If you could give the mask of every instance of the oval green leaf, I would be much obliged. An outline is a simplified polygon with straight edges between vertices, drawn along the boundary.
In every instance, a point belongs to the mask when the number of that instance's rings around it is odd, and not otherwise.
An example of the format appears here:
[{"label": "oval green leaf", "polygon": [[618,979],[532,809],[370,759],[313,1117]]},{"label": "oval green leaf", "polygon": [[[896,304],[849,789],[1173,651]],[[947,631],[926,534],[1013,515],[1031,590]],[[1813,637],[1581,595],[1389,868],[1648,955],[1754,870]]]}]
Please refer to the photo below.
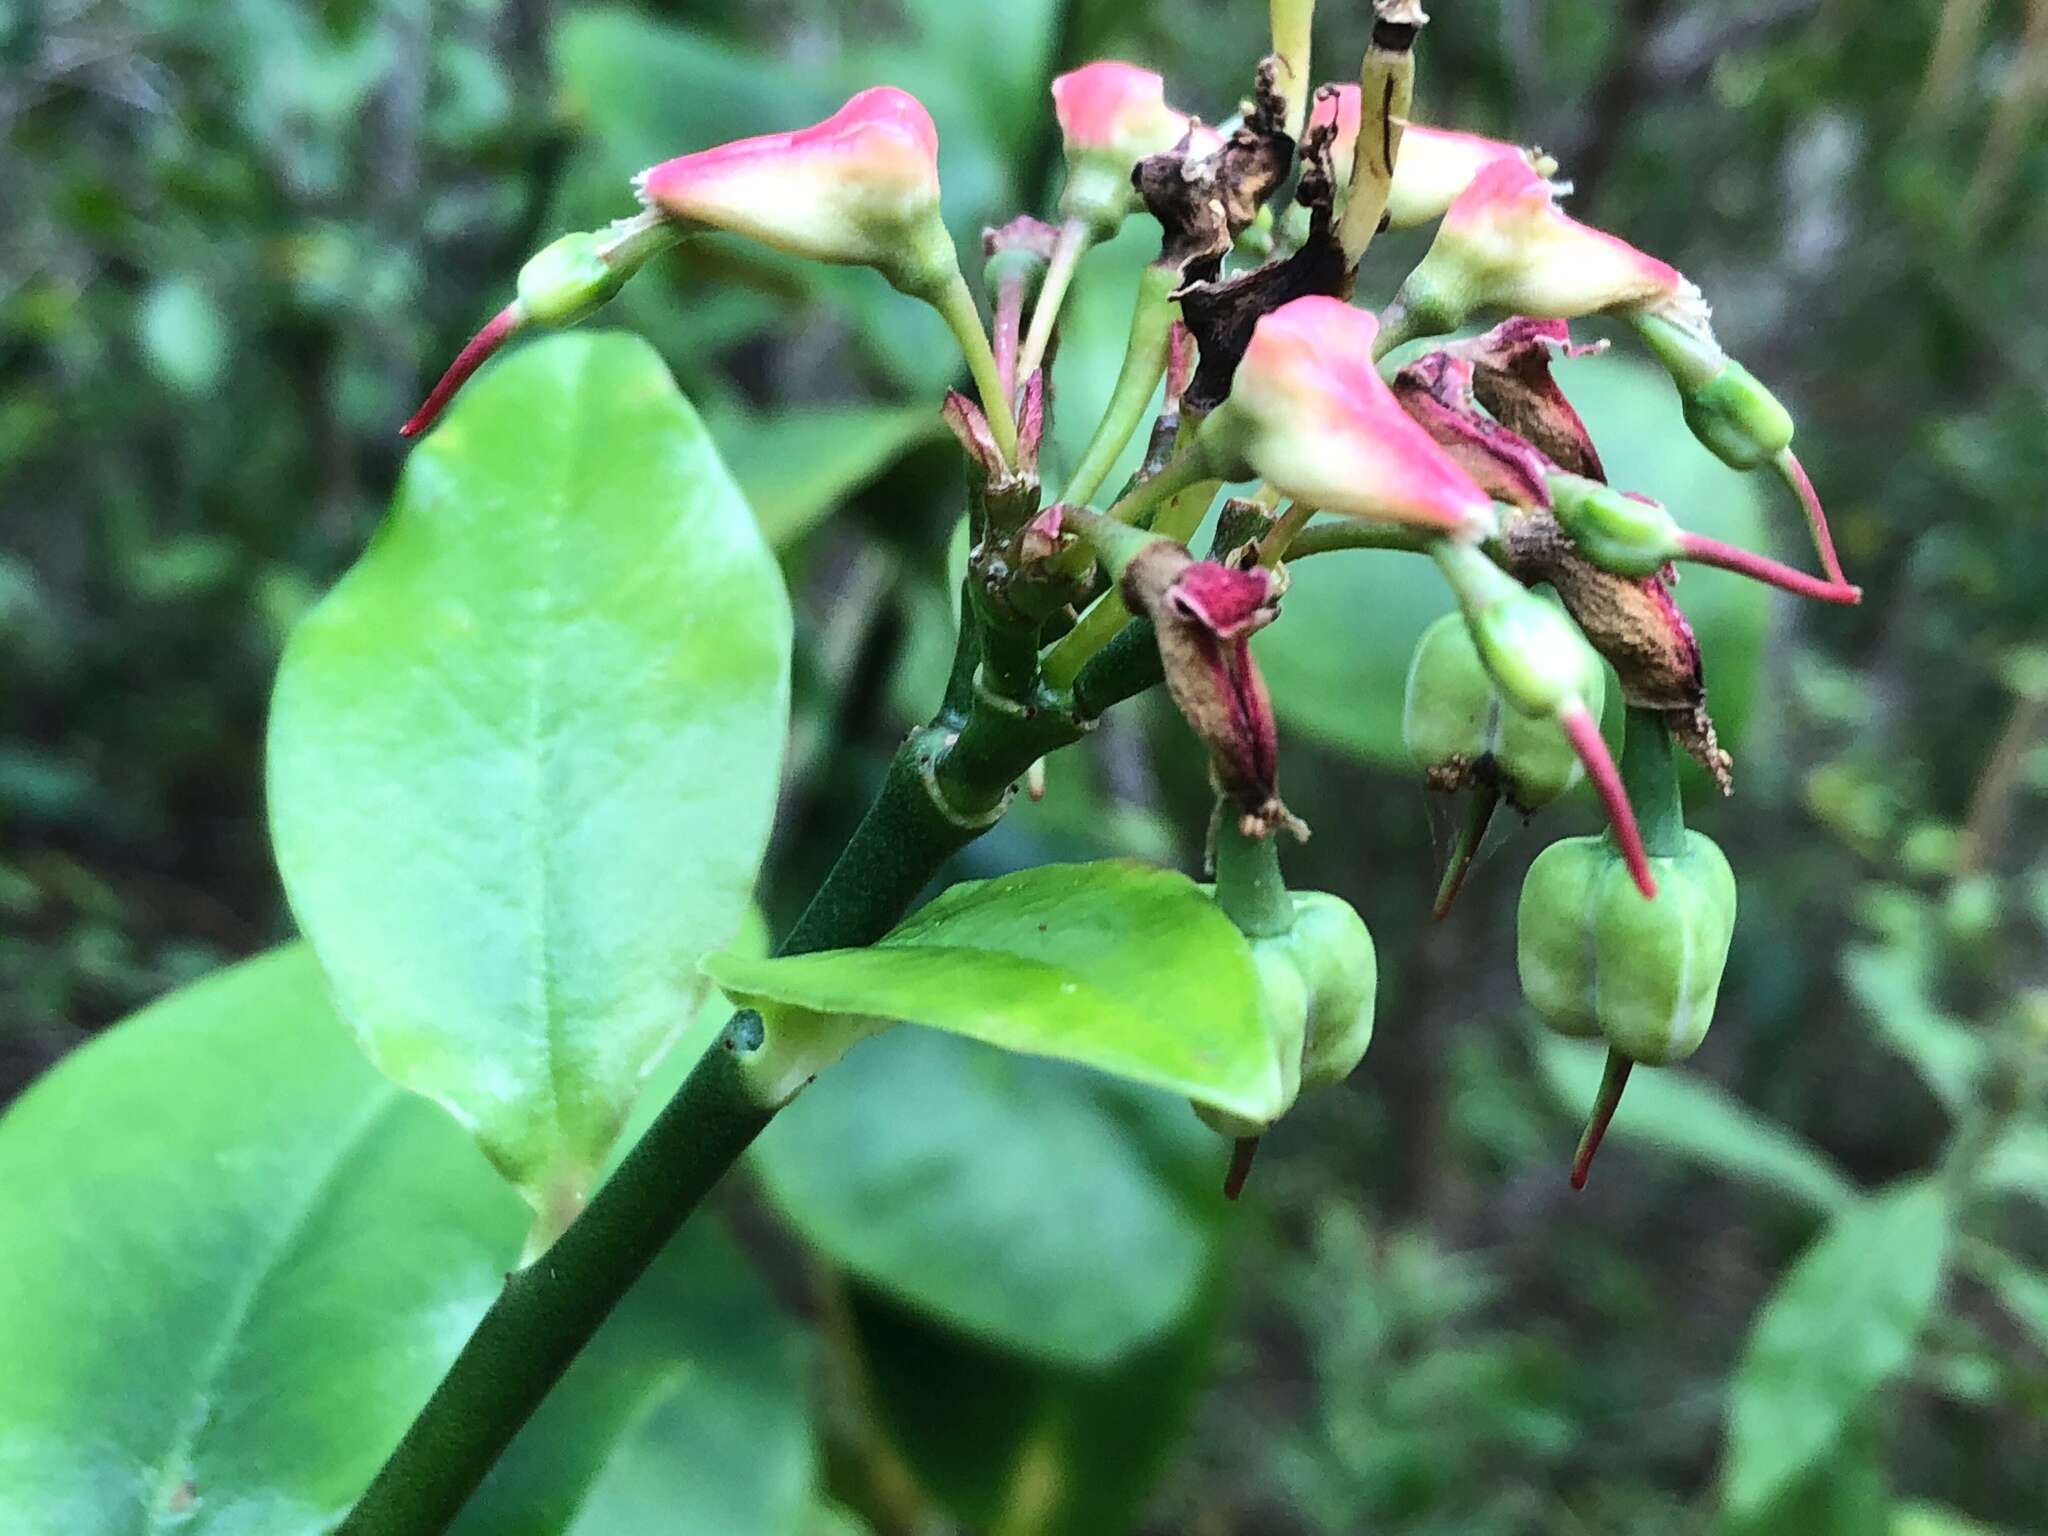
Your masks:
[{"label": "oval green leaf", "polygon": [[1002,1052],[932,1031],[898,1030],[861,1044],[782,1113],[756,1146],[752,1163],[775,1203],[800,1233],[842,1268],[902,1301],[985,1341],[1032,1358],[1100,1369],[1175,1327],[1196,1306],[1219,1241],[1226,1146],[1199,1124],[1184,1102],[1058,1063]]},{"label": "oval green leaf", "polygon": [[66,1059],[0,1121],[0,1358],[0,1509],[25,1530],[101,1533],[260,1530],[271,1536],[322,1531],[370,1479],[497,1290],[519,1246],[524,1210],[447,1117],[373,1073],[333,1017],[312,955],[297,946],[224,972],[147,1010]]},{"label": "oval green leaf", "polygon": [[1793,1266],[1759,1314],[1732,1385],[1724,1498],[1731,1515],[1741,1519],[1759,1513],[1831,1449],[1870,1396],[1904,1370],[1941,1287],[1950,1233],[1950,1205],[1940,1185],[1928,1180],[1899,1187],[1843,1211]]},{"label": "oval green leaf", "polygon": [[395,1081],[444,1103],[538,1208],[571,1206],[604,1158],[649,1066],[676,1037],[701,995],[695,965],[739,924],[766,841],[786,727],[791,618],[777,567],[697,416],[646,344],[613,334],[570,334],[526,346],[475,382],[408,463],[391,517],[360,561],[294,633],[280,671],[269,733],[272,836],[291,903],[329,975],[339,1007],[373,1061]]},{"label": "oval green leaf", "polygon": [[[500,1287],[528,1220],[524,1206],[447,1116],[375,1073],[333,1013],[313,955],[296,945],[196,984],[120,1025],[58,1066],[0,1120],[0,1358],[0,1505],[6,1529],[49,1533],[324,1536],[382,1463]],[[698,1223],[664,1252],[515,1442],[458,1529],[549,1536],[628,1536],[681,1529],[794,1532],[813,1493],[804,1363],[795,1329],[769,1306],[728,1237]]]},{"label": "oval green leaf", "polygon": [[724,952],[706,961],[706,971],[741,1005],[918,1024],[1012,1050],[1065,1060],[1254,1119],[1269,1119],[1281,1108],[1281,1079],[1261,1019],[1249,945],[1214,903],[1183,875],[1130,862],[1108,861],[1077,865],[1050,865],[949,889],[872,947],[766,959]]}]

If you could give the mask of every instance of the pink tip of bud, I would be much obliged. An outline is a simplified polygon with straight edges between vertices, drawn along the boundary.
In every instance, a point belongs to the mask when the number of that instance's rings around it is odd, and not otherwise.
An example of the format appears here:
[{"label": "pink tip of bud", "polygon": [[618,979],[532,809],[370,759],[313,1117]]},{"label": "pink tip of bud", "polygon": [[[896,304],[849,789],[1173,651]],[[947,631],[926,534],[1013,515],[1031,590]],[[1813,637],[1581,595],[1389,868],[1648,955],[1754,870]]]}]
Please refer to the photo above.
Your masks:
[{"label": "pink tip of bud", "polygon": [[1686,533],[1681,536],[1681,547],[1689,560],[1734,572],[1798,595],[1829,603],[1853,605],[1861,601],[1862,589],[1839,580],[1827,581],[1752,552],[1699,534]]},{"label": "pink tip of bud", "polygon": [[1812,482],[1795,454],[1788,447],[1779,454],[1777,462],[1782,473],[1802,504],[1816,549],[1824,569],[1835,584],[1846,586],[1846,578],[1838,558],[1824,510]]},{"label": "pink tip of bud", "polygon": [[1657,889],[1637,822],[1618,769],[1601,734],[1598,722],[1583,702],[1575,700],[1559,712],[1558,723],[1577,754],[1606,811],[1632,879],[1645,899],[1655,899]]},{"label": "pink tip of bud", "polygon": [[1223,1187],[1224,1198],[1233,1202],[1238,1199],[1248,1179],[1259,1145],[1259,1137],[1238,1138],[1234,1143],[1230,1162]]},{"label": "pink tip of bud", "polygon": [[401,436],[409,439],[420,435],[435,423],[453,397],[469,379],[522,324],[523,315],[515,302],[494,315],[463,348],[414,414],[399,430]]},{"label": "pink tip of bud", "polygon": [[1057,120],[1069,149],[1122,152],[1132,158],[1169,148],[1186,131],[1186,119],[1166,105],[1163,79],[1158,73],[1119,61],[1103,59],[1057,77],[1051,86]]}]

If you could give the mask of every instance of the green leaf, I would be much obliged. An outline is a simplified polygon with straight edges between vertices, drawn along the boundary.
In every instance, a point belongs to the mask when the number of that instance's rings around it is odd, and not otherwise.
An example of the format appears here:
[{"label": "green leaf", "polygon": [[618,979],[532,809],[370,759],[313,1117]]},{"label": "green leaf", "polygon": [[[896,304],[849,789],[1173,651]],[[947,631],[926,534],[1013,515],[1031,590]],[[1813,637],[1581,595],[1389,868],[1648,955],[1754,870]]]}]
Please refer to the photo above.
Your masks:
[{"label": "green leaf", "polygon": [[[1708,1080],[1679,1068],[1634,1073],[1610,1131],[1612,1137],[1654,1147],[1788,1196],[1825,1215],[1855,1203],[1858,1194],[1849,1180],[1823,1152],[1784,1128],[1748,1109]],[[1582,1117],[1594,1100],[1602,1075],[1606,1048],[1539,1035],[1534,1046],[1539,1064],[1558,1102],[1573,1116]]]},{"label": "green leaf", "polygon": [[331,1014],[311,953],[297,946],[232,969],[158,1003],[66,1059],[0,1120],[0,1359],[0,1504],[14,1529],[72,1533],[261,1531],[267,1536],[322,1532],[370,1479],[499,1288],[526,1222],[522,1206],[445,1116],[372,1072]]},{"label": "green leaf", "polygon": [[1929,1503],[1916,1502],[1897,1509],[1888,1536],[2002,1536],[1995,1528],[1950,1509]]},{"label": "green leaf", "polygon": [[1129,1529],[1182,1440],[1192,1408],[1213,1363],[1221,1289],[1212,1279],[1203,1301],[1173,1331],[1096,1370],[1055,1366],[982,1343],[856,1282],[848,1284],[848,1317],[879,1422],[923,1486],[970,1530],[1029,1531],[1035,1536],[1090,1536]]},{"label": "green leaf", "polygon": [[[199,983],[125,1022],[66,1060],[0,1120],[0,1353],[0,1506],[22,1529],[58,1533],[186,1532],[196,1536],[325,1534],[386,1457],[498,1290],[528,1220],[523,1205],[446,1116],[375,1073],[333,1013],[311,952],[296,945]],[[800,1342],[717,1228],[695,1223],[637,1285],[514,1444],[457,1529],[551,1536],[628,1536],[681,1529],[793,1533],[812,1493]]]},{"label": "green leaf", "polygon": [[713,432],[769,543],[780,550],[797,543],[842,502],[915,447],[944,431],[936,410],[921,406],[860,406],[766,414],[730,414],[717,417]]},{"label": "green leaf", "polygon": [[1177,1326],[1198,1300],[1218,1241],[1225,1149],[1182,1102],[1062,1065],[997,1051],[929,1030],[897,1030],[862,1044],[785,1109],[757,1145],[752,1162],[775,1203],[801,1234],[839,1266],[902,1301],[991,1343],[1030,1357],[1101,1368]]},{"label": "green leaf", "polygon": [[1845,983],[1885,1043],[1913,1068],[1941,1104],[1953,1114],[1970,1104],[1985,1055],[1984,1045],[1965,1022],[1939,1008],[1929,994],[1925,965],[1918,957],[1901,947],[1854,944],[1843,952],[1841,968]]},{"label": "green leaf", "polygon": [[722,952],[706,961],[706,972],[739,1005],[919,1024],[1012,1050],[1067,1060],[1256,1120],[1270,1119],[1282,1105],[1280,1075],[1263,1025],[1249,946],[1217,906],[1183,875],[1134,863],[1108,861],[1077,865],[1048,865],[991,880],[955,885],[871,947],[766,959]]},{"label": "green leaf", "polygon": [[[1254,642],[1280,718],[1290,729],[1379,763],[1408,766],[1399,726],[1409,661],[1423,628],[1453,606],[1443,584],[1419,557],[1401,553],[1351,553],[1316,557],[1296,565],[1281,619]],[[1614,485],[1658,497],[1689,530],[1754,549],[1795,549],[1798,513],[1788,500],[1765,515],[1766,483],[1728,469],[1690,438],[1665,375],[1634,357],[1613,353],[1558,363],[1557,377],[1590,426]],[[1676,593],[1706,656],[1710,706],[1724,744],[1739,746],[1755,686],[1770,598],[1758,584],[1721,570],[1687,565]]]},{"label": "green leaf", "polygon": [[766,840],[786,725],[791,620],[777,567],[695,414],[646,345],[617,335],[571,333],[528,345],[478,379],[408,463],[392,515],[357,565],[295,631],[279,673],[270,731],[269,793],[273,839],[291,903],[326,968],[342,1013],[374,1061],[397,1082],[443,1102],[536,1206],[554,1212],[589,1183],[648,1069],[691,1016],[701,992],[693,968],[740,923]]},{"label": "green leaf", "polygon": [[1790,1270],[1757,1318],[1731,1389],[1725,1496],[1730,1512],[1738,1518],[1758,1512],[1830,1450],[1868,1399],[1903,1370],[1940,1291],[1949,1239],[1950,1206],[1938,1183],[1920,1182],[1894,1188],[1841,1213]]}]

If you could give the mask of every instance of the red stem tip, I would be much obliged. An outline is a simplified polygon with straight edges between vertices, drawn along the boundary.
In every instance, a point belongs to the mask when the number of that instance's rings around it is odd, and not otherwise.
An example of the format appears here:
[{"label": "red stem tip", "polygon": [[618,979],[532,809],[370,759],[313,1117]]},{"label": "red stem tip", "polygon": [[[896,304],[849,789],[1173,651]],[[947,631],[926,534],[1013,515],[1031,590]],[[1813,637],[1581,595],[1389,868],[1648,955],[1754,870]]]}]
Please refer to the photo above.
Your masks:
[{"label": "red stem tip", "polygon": [[1617,767],[1600,732],[1599,725],[1583,702],[1575,701],[1559,713],[1559,723],[1581,761],[1604,806],[1635,885],[1646,899],[1654,899],[1657,890],[1637,822]]},{"label": "red stem tip", "polygon": [[401,436],[409,439],[418,436],[434,424],[452,398],[463,385],[520,325],[521,317],[517,303],[506,307],[490,319],[463,348],[414,414],[399,430]]}]

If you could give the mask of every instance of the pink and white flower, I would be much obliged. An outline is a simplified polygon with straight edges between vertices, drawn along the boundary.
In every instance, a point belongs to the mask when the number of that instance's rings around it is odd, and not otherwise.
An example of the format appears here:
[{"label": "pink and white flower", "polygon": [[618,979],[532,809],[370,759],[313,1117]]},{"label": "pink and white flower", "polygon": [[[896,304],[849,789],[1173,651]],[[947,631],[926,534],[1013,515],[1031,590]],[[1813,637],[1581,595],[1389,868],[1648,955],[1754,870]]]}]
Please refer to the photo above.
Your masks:
[{"label": "pink and white flower", "polygon": [[[1164,80],[1158,73],[1118,61],[1104,59],[1060,76],[1052,82],[1051,91],[1065,149],[1067,180],[1060,205],[1064,216],[1086,222],[1100,238],[1108,238],[1137,205],[1130,174],[1138,161],[1173,148],[1200,125],[1194,119],[1166,104]],[[1202,130],[1216,145],[1221,143],[1211,130]]]},{"label": "pink and white flower", "polygon": [[834,263],[875,266],[906,292],[928,292],[936,268],[951,272],[954,259],[939,218],[940,192],[936,129],[924,106],[904,91],[884,86],[862,91],[826,120],[808,128],[740,140],[669,160],[640,174],[635,185],[645,203],[673,221],[736,233],[800,257]]},{"label": "pink and white flower", "polygon": [[1439,329],[1450,329],[1478,309],[1499,309],[1537,318],[1568,319],[1608,311],[1626,312],[1687,302],[1697,291],[1674,267],[1607,233],[1572,219],[1557,204],[1557,189],[1524,161],[1501,159],[1484,166],[1451,204],[1430,250],[1408,278],[1396,303],[1410,310],[1426,310]]},{"label": "pink and white flower", "polygon": [[1431,527],[1467,541],[1483,537],[1495,528],[1494,504],[1483,489],[1404,411],[1371,361],[1377,324],[1371,315],[1333,298],[1310,296],[1294,300],[1260,319],[1236,373],[1229,398],[1202,426],[1201,447],[1220,464],[1259,475],[1285,495],[1335,513]]}]

